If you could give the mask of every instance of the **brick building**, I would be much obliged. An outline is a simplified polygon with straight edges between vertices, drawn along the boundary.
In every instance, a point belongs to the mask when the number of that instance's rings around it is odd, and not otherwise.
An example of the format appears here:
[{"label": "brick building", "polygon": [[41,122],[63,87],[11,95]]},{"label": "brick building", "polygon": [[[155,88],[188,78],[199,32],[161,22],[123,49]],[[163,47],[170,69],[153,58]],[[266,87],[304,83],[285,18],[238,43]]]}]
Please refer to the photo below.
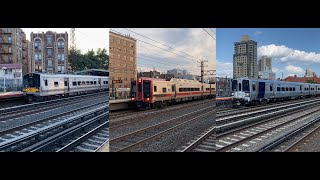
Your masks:
[{"label": "brick building", "polygon": [[47,33],[41,32],[43,33],[31,33],[31,38],[33,55],[32,62],[32,72],[37,72],[58,73],[66,73],[67,69],[68,61],[68,32],[62,33],[58,33],[50,31],[45,32]]},{"label": "brick building", "polygon": [[[136,47],[136,39],[126,35],[118,34],[113,32],[109,32],[109,77],[110,97],[113,99],[124,99],[130,97],[130,93],[131,81],[137,80],[137,70]],[[122,83],[112,83],[112,80],[122,80]]]}]

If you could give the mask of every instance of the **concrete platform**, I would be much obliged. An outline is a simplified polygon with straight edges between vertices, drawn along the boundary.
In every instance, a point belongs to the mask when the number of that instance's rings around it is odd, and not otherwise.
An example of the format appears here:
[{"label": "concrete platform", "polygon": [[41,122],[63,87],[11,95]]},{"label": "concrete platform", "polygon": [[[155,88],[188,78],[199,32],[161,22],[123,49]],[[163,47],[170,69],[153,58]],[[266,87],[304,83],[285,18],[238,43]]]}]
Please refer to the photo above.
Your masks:
[{"label": "concrete platform", "polygon": [[110,100],[109,103],[109,110],[112,111],[119,110],[128,109],[129,107],[129,102],[132,100],[128,99],[119,99],[117,100]]},{"label": "concrete platform", "polygon": [[98,151],[99,152],[109,152],[109,142],[107,143],[101,147]]},{"label": "concrete platform", "polygon": [[232,97],[218,97],[217,96],[216,101],[231,101],[232,99]]},{"label": "concrete platform", "polygon": [[6,93],[2,92],[0,94],[0,100],[14,99],[19,98],[23,98],[23,92],[19,92],[19,91],[17,92],[4,92]]}]

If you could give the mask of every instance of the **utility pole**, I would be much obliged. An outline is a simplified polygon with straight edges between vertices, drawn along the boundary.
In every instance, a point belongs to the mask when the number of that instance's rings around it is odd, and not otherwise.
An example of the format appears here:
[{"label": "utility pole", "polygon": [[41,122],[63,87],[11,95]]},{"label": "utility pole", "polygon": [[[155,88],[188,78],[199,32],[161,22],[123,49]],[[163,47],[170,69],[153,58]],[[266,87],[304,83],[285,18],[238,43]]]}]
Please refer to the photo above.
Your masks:
[{"label": "utility pole", "polygon": [[206,60],[207,61],[202,60],[199,62],[198,60],[198,63],[200,63],[200,66],[197,67],[201,67],[201,83],[203,83],[203,78],[205,74],[204,73],[204,67],[208,67],[208,65],[206,66],[204,66],[204,62],[209,62]]}]

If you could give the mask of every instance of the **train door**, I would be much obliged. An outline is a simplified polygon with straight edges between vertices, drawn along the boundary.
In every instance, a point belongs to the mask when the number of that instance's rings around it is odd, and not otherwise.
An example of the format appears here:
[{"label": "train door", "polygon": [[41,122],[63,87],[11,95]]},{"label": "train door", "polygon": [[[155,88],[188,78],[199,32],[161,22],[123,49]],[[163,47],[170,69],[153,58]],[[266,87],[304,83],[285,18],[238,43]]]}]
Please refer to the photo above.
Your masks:
[{"label": "train door", "polygon": [[173,83],[172,88],[173,97],[176,98],[176,84],[174,84]]},{"label": "train door", "polygon": [[70,92],[69,79],[68,78],[64,78],[64,94],[68,94]]},{"label": "train door", "polygon": [[265,82],[259,82],[258,81],[259,85],[258,88],[259,86],[258,93],[258,99],[263,99],[265,94]]}]

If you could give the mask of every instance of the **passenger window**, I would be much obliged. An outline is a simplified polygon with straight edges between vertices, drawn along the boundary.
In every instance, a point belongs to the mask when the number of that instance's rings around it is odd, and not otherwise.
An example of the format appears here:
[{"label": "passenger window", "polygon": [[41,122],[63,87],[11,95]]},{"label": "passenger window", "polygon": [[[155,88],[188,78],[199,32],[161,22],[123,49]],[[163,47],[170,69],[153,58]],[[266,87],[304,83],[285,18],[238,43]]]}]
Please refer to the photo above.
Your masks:
[{"label": "passenger window", "polygon": [[82,85],[81,84],[81,81],[78,81],[78,86]]},{"label": "passenger window", "polygon": [[176,86],[172,85],[172,92],[175,92],[175,87]]},{"label": "passenger window", "polygon": [[271,84],[270,87],[270,91],[273,91],[273,88]]},{"label": "passenger window", "polygon": [[277,87],[277,91],[280,91],[280,87]]},{"label": "passenger window", "polygon": [[285,89],[286,88],[282,87],[282,91],[285,91]]},{"label": "passenger window", "polygon": [[290,87],[289,91],[292,91],[292,88]]},{"label": "passenger window", "polygon": [[54,87],[58,87],[58,82],[54,82]]},{"label": "passenger window", "polygon": [[45,86],[48,86],[48,82],[49,81],[45,80]]},{"label": "passenger window", "polygon": [[255,91],[255,84],[252,85],[252,90]]},{"label": "passenger window", "polygon": [[163,93],[166,93],[166,88],[163,88]]},{"label": "passenger window", "polygon": [[290,88],[286,87],[286,91],[289,91],[289,89]]},{"label": "passenger window", "polygon": [[157,92],[157,86],[154,86],[154,92]]},{"label": "passenger window", "polygon": [[65,86],[69,86],[68,85],[67,81],[64,81]]},{"label": "passenger window", "polygon": [[73,86],[77,86],[77,82],[73,82]]}]

